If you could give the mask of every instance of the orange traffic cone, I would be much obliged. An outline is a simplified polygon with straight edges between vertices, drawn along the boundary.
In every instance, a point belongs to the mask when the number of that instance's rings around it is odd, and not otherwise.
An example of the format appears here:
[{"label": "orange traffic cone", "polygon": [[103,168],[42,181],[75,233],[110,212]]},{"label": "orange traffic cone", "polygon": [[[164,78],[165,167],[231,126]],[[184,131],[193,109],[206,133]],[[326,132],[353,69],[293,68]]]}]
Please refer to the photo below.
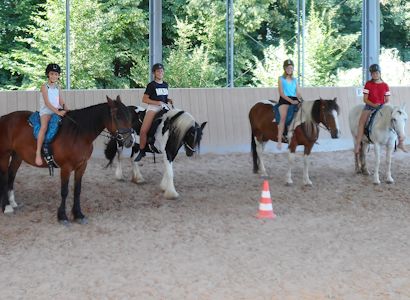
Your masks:
[{"label": "orange traffic cone", "polygon": [[267,218],[272,219],[276,217],[276,216],[273,211],[272,204],[272,202],[269,188],[269,184],[267,180],[264,180],[263,184],[263,188],[259,205],[259,211],[257,215],[257,218],[261,219],[262,218]]}]

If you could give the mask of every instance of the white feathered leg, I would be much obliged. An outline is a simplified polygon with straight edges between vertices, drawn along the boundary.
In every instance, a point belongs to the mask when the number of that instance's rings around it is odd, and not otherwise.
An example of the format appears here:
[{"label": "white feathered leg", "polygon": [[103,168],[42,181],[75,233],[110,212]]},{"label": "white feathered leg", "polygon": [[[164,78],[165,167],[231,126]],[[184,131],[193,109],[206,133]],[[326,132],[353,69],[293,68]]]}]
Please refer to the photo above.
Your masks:
[{"label": "white feathered leg", "polygon": [[18,205],[15,200],[15,197],[14,190],[10,190],[9,192],[8,190],[8,194],[9,202],[12,207],[13,208],[17,208],[18,206]]},{"label": "white feathered leg", "polygon": [[380,157],[380,144],[376,143],[374,144],[375,158],[375,164],[374,177],[373,182],[375,185],[379,185],[380,183],[379,175]]},{"label": "white feathered leg", "polygon": [[309,177],[309,159],[309,155],[304,155],[304,162],[303,177],[303,181],[305,186],[312,186],[312,183]]},{"label": "white feathered leg", "polygon": [[389,144],[388,144],[386,148],[386,183],[390,184],[394,183],[394,180],[391,175],[391,163],[392,159],[393,145]]},{"label": "white feathered leg", "polygon": [[257,157],[258,155],[259,172],[261,176],[268,176],[262,158],[263,151],[265,147],[266,143],[267,142],[260,142],[255,138],[256,147]]},{"label": "white feathered leg", "polygon": [[118,149],[117,158],[117,164],[115,172],[115,176],[117,180],[122,180],[123,178],[123,173],[122,169],[121,158],[122,150],[120,149]]},{"label": "white feathered leg", "polygon": [[138,184],[140,183],[144,183],[145,181],[140,171],[140,169],[137,162],[134,162],[133,157],[131,158],[132,164],[132,177],[131,181],[134,183]]},{"label": "white feathered leg", "polygon": [[174,199],[178,198],[179,194],[177,193],[175,189],[173,177],[174,177],[173,173],[172,162],[169,162],[167,158],[165,152],[164,155],[164,173],[160,186],[163,191],[164,189],[164,197],[167,199]]},{"label": "white feathered leg", "polygon": [[292,185],[293,183],[291,176],[292,176],[291,173],[293,163],[295,154],[289,151],[288,158],[288,167],[287,176],[287,180],[286,184],[288,185]]},{"label": "white feathered leg", "polygon": [[10,191],[8,191],[8,195],[9,205],[6,205],[5,208],[4,212],[5,214],[9,214],[14,212],[14,208],[17,208],[18,206],[16,202],[15,201],[14,191],[12,190]]}]

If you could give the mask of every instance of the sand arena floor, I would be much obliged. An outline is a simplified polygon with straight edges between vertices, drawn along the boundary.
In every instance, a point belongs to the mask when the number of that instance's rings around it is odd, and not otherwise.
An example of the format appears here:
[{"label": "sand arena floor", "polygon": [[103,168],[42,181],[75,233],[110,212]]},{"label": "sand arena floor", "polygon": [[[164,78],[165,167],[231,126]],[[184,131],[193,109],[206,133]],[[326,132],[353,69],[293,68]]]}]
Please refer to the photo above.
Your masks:
[{"label": "sand arena floor", "polygon": [[[394,185],[373,186],[371,177],[356,176],[353,171],[353,157],[351,151],[312,153],[310,175],[314,187],[303,187],[302,182],[302,155],[298,154],[294,171],[294,187],[284,186],[288,155],[269,153],[265,155],[274,210],[277,216],[275,220],[259,220],[255,218],[261,193],[262,179],[252,173],[250,154],[239,153],[222,155],[208,154],[192,159],[180,154],[175,163],[175,186],[181,197],[177,200],[165,200],[158,187],[162,174],[162,165],[147,157],[142,168],[147,184],[137,185],[130,183],[130,168],[128,164],[123,168],[127,179],[118,183],[113,177],[114,169],[104,169],[106,161],[100,157],[90,160],[83,182],[82,207],[89,220],[89,225],[74,224],[67,228],[57,223],[56,213],[60,200],[59,176],[49,177],[47,169],[39,169],[23,164],[16,179],[16,201],[25,205],[13,215],[0,215],[0,279],[1,299],[302,299],[410,299],[410,259],[409,255],[410,217],[410,155],[396,152],[393,162]],[[71,180],[68,208],[72,206],[72,184]],[[371,153],[369,161],[372,170],[373,157]]]}]

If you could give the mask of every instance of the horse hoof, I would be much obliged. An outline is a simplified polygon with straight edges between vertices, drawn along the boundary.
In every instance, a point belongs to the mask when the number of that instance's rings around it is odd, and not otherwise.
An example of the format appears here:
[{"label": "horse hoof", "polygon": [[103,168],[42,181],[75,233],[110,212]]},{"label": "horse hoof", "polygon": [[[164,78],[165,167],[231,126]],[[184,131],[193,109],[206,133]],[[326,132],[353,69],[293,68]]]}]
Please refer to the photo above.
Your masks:
[{"label": "horse hoof", "polygon": [[362,170],[362,174],[366,176],[370,175],[370,172],[367,170]]},{"label": "horse hoof", "polygon": [[4,210],[4,214],[10,214],[14,212],[14,210],[12,206],[10,205],[6,205],[5,209]]},{"label": "horse hoof", "polygon": [[81,225],[85,225],[88,224],[88,219],[84,217],[85,218],[80,218],[75,220],[76,223]]},{"label": "horse hoof", "polygon": [[164,196],[165,198],[169,200],[174,200],[178,198],[179,196],[179,194],[177,193],[166,193],[165,191]]},{"label": "horse hoof", "polygon": [[132,182],[136,184],[141,184],[145,183],[145,180],[143,179],[138,180],[133,178],[131,181]]},{"label": "horse hoof", "polygon": [[304,184],[306,185],[304,186],[308,187],[312,187],[313,186],[312,182],[309,182]]},{"label": "horse hoof", "polygon": [[292,186],[293,184],[293,182],[286,182],[285,186]]},{"label": "horse hoof", "polygon": [[387,180],[386,183],[389,184],[394,184],[394,180]]},{"label": "horse hoof", "polygon": [[380,182],[373,182],[373,185],[380,185]]},{"label": "horse hoof", "polygon": [[71,225],[69,221],[67,220],[59,220],[59,223],[64,226],[66,227],[70,227]]}]

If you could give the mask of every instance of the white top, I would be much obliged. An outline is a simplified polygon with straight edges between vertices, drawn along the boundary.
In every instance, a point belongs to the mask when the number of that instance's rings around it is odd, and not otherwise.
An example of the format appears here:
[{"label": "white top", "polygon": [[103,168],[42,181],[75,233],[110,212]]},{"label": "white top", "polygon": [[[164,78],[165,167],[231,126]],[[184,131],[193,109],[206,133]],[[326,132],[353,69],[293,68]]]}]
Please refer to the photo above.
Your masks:
[{"label": "white top", "polygon": [[[47,83],[46,85],[48,93],[48,99],[51,105],[56,108],[60,108],[59,97],[59,89],[57,85],[51,86],[50,87]],[[40,109],[45,108],[47,107],[44,101],[44,99],[42,94],[40,91]]]}]

